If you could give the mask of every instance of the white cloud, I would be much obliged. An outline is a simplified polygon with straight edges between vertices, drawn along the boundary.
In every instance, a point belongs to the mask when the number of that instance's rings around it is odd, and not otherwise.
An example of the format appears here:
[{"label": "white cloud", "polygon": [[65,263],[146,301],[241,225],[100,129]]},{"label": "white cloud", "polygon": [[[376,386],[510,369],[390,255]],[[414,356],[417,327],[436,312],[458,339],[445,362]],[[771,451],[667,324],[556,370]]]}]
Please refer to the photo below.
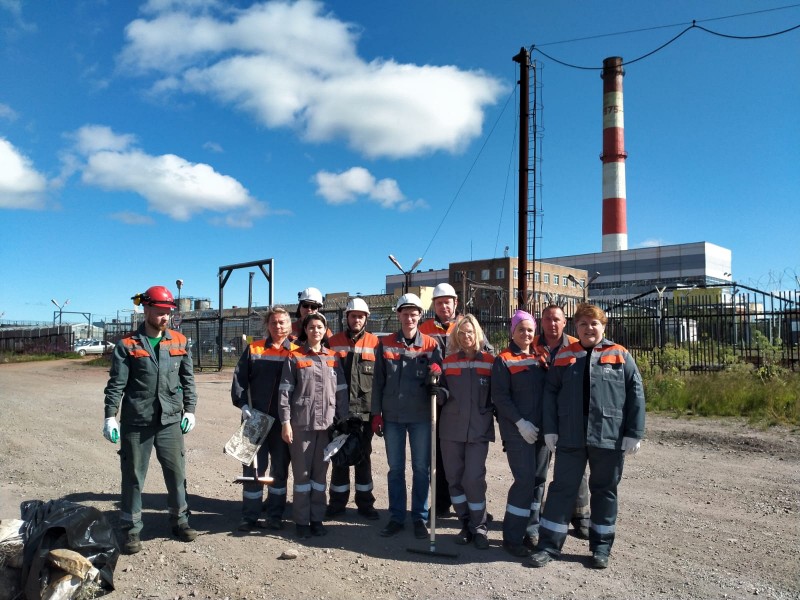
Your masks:
[{"label": "white cloud", "polygon": [[428,206],[423,200],[408,201],[400,190],[396,180],[388,178],[378,180],[366,169],[362,167],[354,167],[338,174],[326,171],[320,171],[312,178],[317,185],[316,193],[325,199],[328,204],[335,205],[350,204],[355,202],[361,197],[365,197],[387,209],[396,209],[402,211]]},{"label": "white cloud", "polygon": [[637,247],[646,248],[658,247],[662,246],[667,245],[662,239],[653,238],[649,238],[639,243]]},{"label": "white cloud", "polygon": [[12,121],[16,120],[18,118],[18,114],[9,106],[5,104],[0,103],[0,118]]},{"label": "white cloud", "polygon": [[211,151],[211,152],[220,153],[224,152],[222,146],[216,142],[208,141],[203,144],[202,147],[203,149]]},{"label": "white cloud", "polygon": [[0,208],[25,209],[39,209],[44,207],[47,184],[47,179],[34,168],[29,158],[25,156],[8,141],[0,136],[0,188]]},{"label": "white cloud", "polygon": [[119,135],[114,133],[110,127],[98,125],[87,125],[82,127],[73,134],[67,137],[72,137],[75,141],[76,148],[82,155],[87,155],[104,150],[119,151],[124,151],[132,145],[136,143],[136,137],[131,134],[127,134]]},{"label": "white cloud", "polygon": [[137,74],[156,73],[159,78],[151,88],[158,93],[202,93],[249,113],[268,127],[292,127],[309,141],[322,142],[343,139],[356,150],[370,157],[408,157],[442,150],[455,153],[482,131],[484,107],[495,103],[503,88],[498,80],[480,71],[465,71],[453,66],[418,66],[380,60],[367,61],[357,55],[358,28],[326,12],[323,4],[314,0],[258,2],[243,10],[212,10],[214,3],[168,0],[153,0],[147,5],[152,18],[137,19],[126,27],[127,44],[119,58],[121,66]]},{"label": "white cloud", "polygon": [[86,183],[111,190],[132,191],[146,198],[151,210],[168,215],[177,220],[187,221],[196,213],[208,210],[221,212],[254,208],[256,202],[242,185],[233,178],[217,173],[210,165],[193,163],[172,154],[152,156],[138,150],[123,152],[101,151],[90,156],[82,174],[82,180]]},{"label": "white cloud", "polygon": [[[108,190],[133,192],[145,198],[150,211],[167,215],[173,219],[184,221],[207,211],[225,214],[221,223],[239,227],[251,225],[253,220],[268,213],[267,206],[253,198],[245,187],[234,178],[217,172],[211,165],[200,163],[193,163],[173,154],[156,156],[147,154],[136,146],[136,137],[129,134],[117,134],[108,127],[88,124],[69,136],[75,141],[75,149],[83,156],[80,160],[73,154],[63,154],[64,176],[79,170],[84,183]],[[133,224],[148,223],[147,218],[128,211],[114,214],[114,219]]]}]

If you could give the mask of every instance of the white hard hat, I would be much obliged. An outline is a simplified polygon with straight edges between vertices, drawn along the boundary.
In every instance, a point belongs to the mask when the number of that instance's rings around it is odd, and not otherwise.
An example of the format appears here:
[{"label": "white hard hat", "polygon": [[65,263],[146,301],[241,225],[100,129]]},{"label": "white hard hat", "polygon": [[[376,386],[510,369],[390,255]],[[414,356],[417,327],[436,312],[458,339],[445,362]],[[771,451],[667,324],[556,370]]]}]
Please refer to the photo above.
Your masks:
[{"label": "white hard hat", "polygon": [[395,309],[397,313],[404,307],[412,306],[418,308],[422,312],[424,312],[424,308],[422,302],[418,296],[412,293],[406,293],[398,298]]},{"label": "white hard hat", "polygon": [[441,283],[436,285],[433,291],[432,297],[435,299],[441,297],[447,297],[458,298],[455,289],[448,283]]},{"label": "white hard hat", "polygon": [[346,314],[352,311],[359,311],[365,313],[366,315],[370,315],[370,311],[368,305],[361,297],[356,297],[349,300],[346,306],[345,310],[345,314]]},{"label": "white hard hat", "polygon": [[319,289],[312,287],[308,287],[300,292],[298,295],[298,302],[313,302],[320,305],[320,308],[323,304],[323,299],[322,294]]}]

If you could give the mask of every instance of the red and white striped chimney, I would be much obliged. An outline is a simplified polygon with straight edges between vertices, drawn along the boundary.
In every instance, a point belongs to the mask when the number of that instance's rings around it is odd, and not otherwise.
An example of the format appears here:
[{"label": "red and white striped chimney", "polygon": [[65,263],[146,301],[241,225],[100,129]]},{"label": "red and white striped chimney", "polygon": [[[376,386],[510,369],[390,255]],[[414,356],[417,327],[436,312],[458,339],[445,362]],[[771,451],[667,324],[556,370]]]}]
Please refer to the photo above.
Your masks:
[{"label": "red and white striped chimney", "polygon": [[604,58],[602,76],[603,82],[603,151],[601,157],[603,166],[602,177],[603,202],[602,217],[602,252],[628,249],[626,209],[626,194],[625,161],[627,157],[624,146],[623,78],[624,74],[621,57]]}]

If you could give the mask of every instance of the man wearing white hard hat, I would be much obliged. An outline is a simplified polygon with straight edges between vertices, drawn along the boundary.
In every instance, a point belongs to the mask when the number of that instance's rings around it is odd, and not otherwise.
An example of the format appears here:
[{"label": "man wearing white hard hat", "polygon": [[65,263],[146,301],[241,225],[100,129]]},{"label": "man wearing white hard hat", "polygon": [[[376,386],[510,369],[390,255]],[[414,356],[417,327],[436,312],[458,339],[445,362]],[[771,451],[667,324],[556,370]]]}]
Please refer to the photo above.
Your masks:
[{"label": "man wearing white hard hat", "polygon": [[[330,349],[339,356],[348,387],[349,402],[348,413],[349,434],[360,436],[363,459],[353,467],[355,483],[354,499],[360,516],[374,521],[380,517],[374,507],[373,483],[371,461],[373,431],[371,425],[371,400],[376,357],[380,341],[377,336],[367,331],[367,323],[370,312],[368,305],[362,298],[357,297],[349,300],[345,310],[345,330],[329,338]],[[345,513],[350,494],[350,467],[333,465],[331,471],[329,501],[326,512],[326,518],[332,518]]]},{"label": "man wearing white hard hat", "polygon": [[406,458],[406,439],[410,445],[412,474],[411,515],[415,538],[424,539],[428,537],[426,522],[428,517],[428,489],[430,478],[431,419],[430,396],[426,384],[433,363],[441,369],[442,355],[435,340],[419,331],[418,325],[423,309],[422,301],[414,293],[406,293],[399,298],[395,307],[401,330],[381,338],[376,359],[371,409],[373,432],[384,437],[389,471],[387,475],[390,519],[379,535],[386,537],[394,536],[404,529],[407,509],[407,491],[405,478]]}]

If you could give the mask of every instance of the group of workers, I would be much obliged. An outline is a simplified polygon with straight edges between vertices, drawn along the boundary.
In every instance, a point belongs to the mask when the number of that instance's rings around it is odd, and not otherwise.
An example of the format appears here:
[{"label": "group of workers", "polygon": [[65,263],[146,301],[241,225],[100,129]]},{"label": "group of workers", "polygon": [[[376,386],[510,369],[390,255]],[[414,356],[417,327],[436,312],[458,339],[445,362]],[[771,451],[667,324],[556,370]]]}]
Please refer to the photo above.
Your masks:
[{"label": "group of workers", "polygon": [[[615,535],[617,492],[625,457],[638,451],[644,432],[644,396],[640,373],[627,349],[605,338],[606,315],[597,305],[579,304],[573,316],[577,339],[563,333],[567,321],[561,306],[549,305],[541,312],[542,333],[537,336],[534,316],[520,309],[512,315],[508,347],[495,354],[474,315],[457,313],[457,296],[452,286],[444,282],[433,289],[434,317],[420,324],[424,304],[413,292],[402,295],[395,305],[400,330],[380,338],[366,330],[370,311],[363,298],[353,298],[346,304],[344,330],[333,336],[321,311],[324,302],[320,290],[308,287],[300,293],[294,326],[285,308],[273,307],[264,316],[266,339],[251,342],[242,353],[233,375],[232,401],[245,420],[257,409],[276,419],[252,464],[244,467],[240,531],[283,528],[290,466],[293,475],[292,514],[298,538],[327,535],[324,521],[343,515],[351,496],[350,467],[335,463],[327,486],[328,459],[325,450],[334,434],[356,436],[361,443],[360,460],[354,465],[354,502],[360,517],[379,520],[373,489],[371,451],[375,436],[383,436],[388,466],[388,521],[378,534],[388,538],[404,531],[409,512],[415,538],[428,538],[432,435],[437,437],[436,514],[452,509],[462,526],[454,542],[488,549],[486,461],[496,422],[514,481],[508,491],[502,528],[503,548],[530,567],[542,567],[560,554],[572,521],[577,536],[588,538],[594,568],[606,568]],[[193,429],[196,400],[191,360],[184,335],[167,328],[174,301],[168,289],[156,285],[133,299],[144,305],[144,321],[137,333],[117,343],[106,390],[104,435],[109,441],[121,443],[122,521],[127,554],[141,551],[141,493],[151,449],[155,447],[166,481],[172,532],[182,541],[192,541],[198,533],[189,527],[182,436]],[[542,512],[542,500],[551,455],[555,456],[554,474]],[[406,486],[406,444],[410,449],[412,480],[410,506]],[[438,406],[436,432],[432,426],[432,401]],[[265,502],[263,478],[270,478]]]}]

